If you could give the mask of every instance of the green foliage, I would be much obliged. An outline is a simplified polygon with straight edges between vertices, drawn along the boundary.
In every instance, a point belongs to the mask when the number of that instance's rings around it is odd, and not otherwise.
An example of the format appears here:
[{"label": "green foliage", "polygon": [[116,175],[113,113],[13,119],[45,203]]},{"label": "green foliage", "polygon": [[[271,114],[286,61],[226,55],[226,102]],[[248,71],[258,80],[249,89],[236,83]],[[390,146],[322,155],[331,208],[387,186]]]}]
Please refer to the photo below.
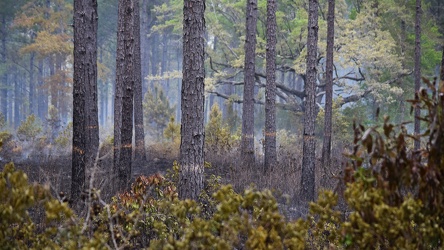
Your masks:
[{"label": "green foliage", "polygon": [[156,85],[153,90],[148,91],[145,96],[143,105],[144,109],[144,120],[147,126],[147,131],[153,134],[157,137],[157,140],[160,140],[163,132],[167,125],[170,118],[174,113],[175,107],[171,107],[168,99],[164,93],[162,87],[158,85]]},{"label": "green foliage", "polygon": [[[339,98],[339,100],[333,100],[332,111],[332,129],[333,139],[338,141],[351,142],[352,140],[352,134],[350,131],[352,127],[352,121],[345,116],[341,109],[342,98]],[[316,125],[317,133],[322,135],[324,130],[325,113],[325,109],[320,109],[317,115],[316,121]]]},{"label": "green foliage", "polygon": [[[179,178],[179,165],[174,163],[173,168],[164,176],[157,174],[149,177],[139,176],[128,191],[117,195],[110,204],[104,202],[97,191],[91,189],[88,201],[88,217],[84,220],[77,219],[66,205],[51,197],[48,188],[37,185],[29,185],[25,173],[14,170],[13,164],[7,164],[0,174],[0,244],[6,248],[22,249],[47,247],[57,249],[75,248],[176,249],[400,249],[442,249],[444,242],[444,189],[441,181],[444,177],[444,100],[442,84],[437,90],[434,83],[424,79],[430,90],[420,90],[419,101],[410,101],[415,105],[419,105],[427,111],[422,119],[428,126],[422,137],[428,142],[419,152],[411,151],[412,139],[417,139],[408,133],[404,125],[393,125],[386,116],[382,126],[365,127],[361,125],[354,127],[354,146],[344,173],[345,189],[338,194],[328,191],[322,191],[316,203],[311,203],[307,218],[289,222],[280,211],[280,205],[269,190],[259,191],[253,188],[238,193],[229,185],[220,186],[220,177],[212,176],[208,178],[199,200],[179,200],[176,188]],[[337,209],[339,194],[345,199],[349,212],[345,215]],[[44,211],[44,219],[37,222],[29,211]],[[220,112],[214,107],[212,119],[216,125],[221,123]]]},{"label": "green foliage", "polygon": [[41,133],[43,129],[41,121],[33,114],[29,115],[26,120],[21,123],[17,130],[17,135],[20,140],[33,141],[34,141],[37,136]]},{"label": "green foliage", "polygon": [[72,122],[70,122],[63,131],[60,132],[58,136],[55,140],[55,144],[63,148],[65,148],[71,145],[72,141],[72,132],[73,126]]},{"label": "green foliage", "polygon": [[171,116],[170,119],[169,124],[168,122],[167,126],[164,131],[164,137],[174,143],[180,143],[180,131],[181,125],[175,122],[175,120],[174,116]]},{"label": "green foliage", "polygon": [[[3,249],[75,249],[84,247],[89,248],[93,247],[100,248],[104,248],[102,237],[86,237],[86,235],[82,235],[80,224],[76,219],[73,212],[67,205],[53,198],[49,191],[49,187],[36,184],[29,184],[26,174],[21,171],[15,170],[14,165],[11,163],[5,165],[2,172],[0,172],[0,243]],[[37,216],[39,211],[43,211],[40,218]],[[33,211],[32,216],[29,211]]]},{"label": "green foliage", "polygon": [[225,152],[231,148],[233,141],[231,137],[229,128],[223,124],[222,113],[219,107],[216,102],[211,109],[209,122],[206,126],[205,131],[205,144],[207,149],[211,151],[220,153]]}]

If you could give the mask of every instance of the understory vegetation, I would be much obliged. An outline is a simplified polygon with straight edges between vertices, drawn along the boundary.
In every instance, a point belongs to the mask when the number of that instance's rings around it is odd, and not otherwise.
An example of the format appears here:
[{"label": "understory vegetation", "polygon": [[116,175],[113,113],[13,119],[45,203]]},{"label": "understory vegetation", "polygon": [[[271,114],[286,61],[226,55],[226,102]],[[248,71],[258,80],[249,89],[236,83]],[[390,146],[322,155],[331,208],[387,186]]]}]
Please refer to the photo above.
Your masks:
[{"label": "understory vegetation", "polygon": [[[421,137],[427,144],[419,151],[413,151],[411,147],[414,137],[406,131],[405,124],[392,124],[386,116],[382,125],[367,128],[362,125],[354,125],[354,142],[336,189],[319,191],[318,201],[309,204],[309,211],[301,216],[293,216],[288,212],[298,207],[277,192],[252,186],[243,190],[238,190],[232,185],[222,183],[221,177],[211,173],[207,174],[206,185],[198,201],[178,199],[177,190],[179,164],[175,164],[165,175],[138,176],[128,191],[115,196],[110,200],[104,199],[101,190],[93,189],[84,194],[84,210],[75,213],[69,206],[63,194],[54,194],[49,185],[30,183],[26,174],[16,169],[12,163],[6,164],[0,174],[0,245],[5,249],[91,249],[138,249],[143,248],[158,249],[441,249],[444,244],[444,188],[442,181],[444,174],[444,95],[435,88],[435,84],[423,79],[431,91],[421,90],[418,101],[412,101],[413,106],[420,105],[424,111],[422,119],[428,128]],[[210,124],[209,131],[217,131],[216,123]],[[218,141],[212,138],[210,142],[219,150]],[[219,117],[219,113],[213,111],[214,117]]]}]

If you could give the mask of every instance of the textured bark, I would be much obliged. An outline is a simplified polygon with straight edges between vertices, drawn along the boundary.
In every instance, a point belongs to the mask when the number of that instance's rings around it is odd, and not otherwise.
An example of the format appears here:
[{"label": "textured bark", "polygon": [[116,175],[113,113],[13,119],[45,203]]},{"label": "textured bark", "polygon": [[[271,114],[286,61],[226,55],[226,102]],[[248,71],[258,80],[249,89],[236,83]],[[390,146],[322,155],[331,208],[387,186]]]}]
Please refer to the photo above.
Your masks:
[{"label": "textured bark", "polygon": [[141,48],[140,15],[139,1],[134,1],[134,33],[135,51],[134,58],[135,62],[134,64],[135,68],[134,81],[134,110],[135,144],[135,161],[145,161],[146,159],[144,135],[143,110],[143,106],[142,102],[143,96],[142,89]]},{"label": "textured bark", "polygon": [[241,146],[242,160],[244,165],[253,165],[255,161],[254,148],[254,94],[255,72],[255,60],[257,20],[257,0],[247,0],[246,13],[246,30],[245,53],[244,76],[243,110],[242,111],[242,131]]},{"label": "textured bark", "polygon": [[35,100],[35,86],[34,69],[34,65],[35,53],[31,53],[30,55],[29,68],[29,97],[28,95],[29,103],[29,114],[36,114],[37,112],[36,106],[37,107]]},{"label": "textured bark", "polygon": [[[5,70],[1,78],[2,89],[0,92],[0,96],[1,112],[4,116],[6,120],[9,120],[8,114],[8,102],[7,100],[8,94],[7,92],[8,70]],[[4,16],[2,17],[1,32],[2,36],[1,41],[1,47],[2,63],[6,65],[6,55],[7,51],[6,44],[7,32],[7,28],[6,17]]]},{"label": "textured bark", "polygon": [[[415,100],[419,100],[418,94],[420,89],[421,83],[421,65],[420,67],[421,59],[421,46],[420,42],[421,32],[421,16],[422,12],[421,5],[421,0],[416,0],[416,11],[415,34],[415,49],[414,62],[415,66],[414,67],[415,89]],[[419,136],[420,132],[420,122],[419,118],[420,114],[420,109],[419,104],[415,106],[414,114],[415,114],[414,128],[414,132],[415,136]],[[420,147],[420,141],[418,138],[414,143],[414,149],[419,151]]]},{"label": "textured bark", "polygon": [[444,81],[444,43],[442,46],[442,58],[441,63],[440,76],[440,80],[443,81]]},{"label": "textured bark", "polygon": [[141,49],[141,63],[144,63],[141,67],[142,79],[142,95],[146,92],[148,87],[145,78],[149,73],[149,40],[147,34],[149,30],[149,26],[148,26],[150,15],[151,14],[148,8],[148,0],[142,0],[141,8],[140,23],[140,27]]},{"label": "textured bark", "polygon": [[72,172],[71,195],[71,201],[75,204],[79,201],[82,190],[85,188],[85,168],[92,167],[98,149],[99,141],[97,99],[97,29],[98,25],[97,6],[97,0],[74,0],[74,15],[73,19],[74,25],[74,66],[73,89],[73,135],[72,158]]},{"label": "textured bark", "polygon": [[316,77],[317,71],[316,67],[317,61],[318,22],[318,0],[309,0],[308,32],[307,45],[307,58],[305,90],[306,96],[305,109],[304,114],[303,157],[302,166],[301,187],[300,191],[301,199],[305,201],[313,201],[315,196],[315,151],[316,147],[315,130],[316,108],[315,97],[316,99]]},{"label": "textured bark", "polygon": [[265,104],[265,156],[264,163],[265,171],[271,171],[277,162],[276,141],[276,65],[276,31],[277,27],[276,18],[276,0],[267,0],[267,39],[266,62],[266,81]]},{"label": "textured bark", "polygon": [[14,93],[13,104],[14,108],[13,115],[14,119],[13,126],[15,129],[19,126],[20,120],[20,104],[23,103],[19,100],[21,99],[20,94],[20,89],[21,85],[17,78],[18,78],[17,74],[17,70],[14,66],[14,68],[10,70],[13,72],[15,72],[12,77],[12,82],[14,85]]},{"label": "textured bark", "polygon": [[133,115],[133,95],[135,68],[134,64],[135,62],[134,11],[134,0],[119,0],[118,13],[117,49],[116,68],[116,85],[115,96],[114,119],[114,174],[116,178],[114,184],[115,191],[121,191],[126,189],[129,185],[131,177],[132,149]]},{"label": "textured bark", "polygon": [[200,193],[203,188],[204,158],[204,82],[205,75],[204,60],[204,54],[205,42],[204,38],[205,30],[205,20],[204,16],[205,8],[205,0],[184,0],[183,18],[183,56],[181,104],[182,117],[180,155],[179,197],[183,198],[198,199]]},{"label": "textured bark", "polygon": [[[331,148],[332,126],[332,103],[333,81],[333,58],[334,36],[334,30],[335,8],[335,0],[328,0],[328,6],[327,29],[327,37],[326,60],[326,71],[325,98],[325,105],[324,128],[324,132],[322,154],[323,165],[324,173],[331,168]],[[326,180],[327,176],[323,176],[322,180]]]},{"label": "textured bark", "polygon": [[47,114],[48,108],[48,96],[46,91],[43,87],[44,83],[43,78],[44,80],[44,64],[43,59],[39,59],[38,70],[38,87],[37,91],[38,101],[38,115],[40,119],[44,120]]}]

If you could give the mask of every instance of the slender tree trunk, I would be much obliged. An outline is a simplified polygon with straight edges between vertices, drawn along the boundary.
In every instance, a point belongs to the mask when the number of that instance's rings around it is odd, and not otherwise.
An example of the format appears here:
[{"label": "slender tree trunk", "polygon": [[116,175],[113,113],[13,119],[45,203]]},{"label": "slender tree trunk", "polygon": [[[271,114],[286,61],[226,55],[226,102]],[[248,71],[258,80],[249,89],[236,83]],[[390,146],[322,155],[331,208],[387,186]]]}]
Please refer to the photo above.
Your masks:
[{"label": "slender tree trunk", "polygon": [[35,114],[37,113],[36,110],[37,103],[35,101],[35,88],[34,69],[34,65],[35,53],[31,53],[30,55],[29,70],[29,113],[31,114]]},{"label": "slender tree trunk", "polygon": [[255,74],[255,60],[257,20],[257,0],[247,0],[246,13],[246,30],[245,53],[244,76],[243,112],[242,113],[242,128],[241,149],[243,165],[250,166],[254,165],[255,161],[254,148],[254,96]]},{"label": "slender tree trunk", "polygon": [[[415,54],[414,58],[415,66],[414,70],[415,84],[415,99],[419,101],[419,92],[421,84],[421,64],[420,66],[421,60],[421,45],[420,41],[421,35],[421,16],[422,12],[421,5],[421,0],[416,0],[416,11],[415,34]],[[415,109],[414,114],[415,114],[414,129],[415,136],[420,136],[420,122],[419,118],[420,114],[420,109],[419,105],[415,105]],[[414,149],[419,151],[420,147],[420,138],[414,141]]]},{"label": "slender tree trunk", "polygon": [[442,57],[441,64],[440,75],[440,79],[443,83],[444,79],[444,43],[442,46]]},{"label": "slender tree trunk", "polygon": [[325,95],[325,106],[324,129],[323,146],[322,153],[323,167],[324,173],[322,178],[321,183],[325,182],[329,176],[326,176],[326,171],[331,169],[331,148],[332,126],[332,105],[333,83],[333,58],[334,36],[334,30],[335,8],[335,0],[328,0],[328,6],[327,29],[327,37],[326,60],[326,72]]},{"label": "slender tree trunk", "polygon": [[134,67],[135,65],[134,72],[135,72],[134,77],[134,112],[135,134],[135,161],[146,161],[144,134],[143,112],[142,95],[142,90],[141,55],[141,47],[140,24],[140,14],[139,1],[137,0],[134,3],[134,31],[135,41]]},{"label": "slender tree trunk", "polygon": [[20,124],[20,106],[23,102],[23,98],[22,98],[20,93],[21,91],[21,85],[18,79],[18,73],[16,68],[14,67],[13,71],[15,72],[13,76],[14,90],[14,128],[17,128]]},{"label": "slender tree trunk", "polygon": [[316,108],[316,79],[317,71],[316,67],[317,61],[318,22],[318,0],[309,0],[308,32],[307,45],[307,58],[305,90],[306,99],[304,117],[304,130],[302,170],[300,195],[301,193],[301,199],[305,201],[313,201],[315,196],[315,153],[316,145],[315,130]]},{"label": "slender tree trunk", "polygon": [[54,59],[54,55],[50,55],[48,58],[49,75],[50,81],[50,105],[51,105],[56,108],[57,108],[57,91],[56,82],[54,81],[55,69]]},{"label": "slender tree trunk", "polygon": [[[1,105],[1,111],[4,116],[6,120],[9,120],[8,114],[8,103],[7,99],[8,95],[7,91],[8,81],[8,70],[4,70],[2,77],[2,88],[0,92],[1,96],[0,95]],[[7,26],[6,19],[5,15],[3,15],[2,20],[2,26],[1,35],[2,33],[1,44],[2,48],[1,49],[2,58],[2,62],[5,68],[6,66],[6,56],[7,50],[6,46],[7,30]]]},{"label": "slender tree trunk", "polygon": [[116,88],[114,114],[114,172],[116,179],[114,183],[116,191],[122,191],[128,188],[131,177],[132,138],[133,124],[133,104],[134,72],[135,55],[134,30],[134,0],[119,0],[119,15],[118,20],[117,43],[116,81]]},{"label": "slender tree trunk", "polygon": [[277,162],[276,141],[276,84],[275,80],[276,76],[276,31],[277,27],[276,18],[276,0],[267,0],[267,39],[266,62],[266,72],[265,115],[265,171],[271,171]]},{"label": "slender tree trunk", "polygon": [[74,66],[73,89],[73,135],[72,158],[71,202],[75,205],[80,201],[81,194],[86,186],[86,167],[92,167],[97,153],[99,142],[97,98],[97,29],[98,25],[97,6],[97,0],[74,0]]},{"label": "slender tree trunk", "polygon": [[146,92],[148,88],[148,84],[146,80],[145,81],[145,77],[147,77],[149,73],[149,39],[147,35],[149,30],[149,20],[151,12],[149,11],[148,6],[148,0],[142,0],[141,13],[141,17],[140,15],[141,21],[140,29],[141,45],[141,50],[142,52],[141,57],[141,61],[142,67],[141,65],[142,77],[142,97]]},{"label": "slender tree trunk", "polygon": [[43,59],[39,59],[38,72],[38,91],[37,89],[38,95],[38,115],[40,119],[44,120],[47,114],[48,108],[48,97],[47,92],[43,85],[44,85],[44,80],[43,82],[44,76],[44,63]]},{"label": "slender tree trunk", "polygon": [[183,22],[183,64],[182,75],[183,73],[181,100],[182,119],[181,132],[180,159],[179,198],[188,198],[197,200],[203,187],[204,159],[204,81],[205,77],[204,58],[204,53],[205,43],[204,39],[205,31],[205,20],[204,16],[205,8],[205,0],[184,0],[184,4],[183,13],[184,17]]}]

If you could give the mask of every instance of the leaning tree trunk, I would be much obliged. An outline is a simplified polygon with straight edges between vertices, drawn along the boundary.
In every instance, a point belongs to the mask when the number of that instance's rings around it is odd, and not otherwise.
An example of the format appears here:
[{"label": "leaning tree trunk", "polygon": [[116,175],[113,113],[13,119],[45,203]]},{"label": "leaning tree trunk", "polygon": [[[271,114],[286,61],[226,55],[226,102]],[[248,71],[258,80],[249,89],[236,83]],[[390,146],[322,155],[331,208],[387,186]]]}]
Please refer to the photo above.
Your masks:
[{"label": "leaning tree trunk", "polygon": [[332,103],[333,81],[333,56],[334,36],[335,0],[328,0],[328,6],[327,29],[327,38],[326,61],[326,74],[325,97],[325,107],[324,128],[323,147],[322,151],[323,171],[323,176],[320,182],[324,184],[328,177],[326,174],[330,170],[331,166],[331,148],[332,126]]},{"label": "leaning tree trunk", "polygon": [[183,56],[181,105],[182,117],[180,155],[180,163],[179,194],[180,198],[185,198],[198,199],[200,193],[203,188],[204,156],[204,82],[205,75],[204,62],[204,53],[205,43],[204,39],[205,29],[205,20],[204,16],[205,8],[205,0],[184,0],[183,18]]},{"label": "leaning tree trunk", "polygon": [[115,191],[122,191],[128,188],[131,179],[132,149],[133,113],[133,104],[134,70],[135,45],[134,40],[134,0],[119,0],[117,42],[116,73],[115,99],[114,116],[114,177],[115,175],[114,187]]},{"label": "leaning tree trunk", "polygon": [[140,14],[139,1],[134,1],[134,21],[135,51],[134,58],[135,62],[134,64],[135,68],[134,81],[134,110],[135,144],[135,161],[145,161],[146,159],[145,149],[143,116],[142,91],[141,54],[141,47],[140,24]]},{"label": "leaning tree trunk", "polygon": [[86,167],[92,167],[97,153],[99,142],[98,124],[97,93],[97,29],[98,25],[97,14],[97,0],[74,0],[74,65],[73,88],[73,131],[72,164],[71,201],[74,205],[79,202],[81,193],[85,186],[85,171]]},{"label": "leaning tree trunk", "polygon": [[308,28],[307,49],[306,75],[305,90],[306,101],[305,103],[304,122],[303,149],[302,171],[301,182],[301,187],[300,191],[301,199],[307,201],[313,201],[315,196],[315,153],[316,145],[315,130],[316,108],[315,97],[316,99],[316,77],[317,71],[316,67],[317,61],[318,22],[318,0],[309,0],[309,7]]},{"label": "leaning tree trunk", "polygon": [[[421,16],[422,12],[421,7],[421,0],[416,0],[416,11],[415,34],[415,51],[414,60],[415,64],[414,68],[415,86],[415,100],[419,102],[419,93],[421,82],[421,69],[420,65],[421,61],[420,62],[421,56],[421,45],[420,41],[421,33]],[[419,103],[415,104],[415,108],[414,115],[415,113],[414,129],[414,134],[418,137],[414,142],[414,149],[419,151],[420,147],[420,137],[419,139],[420,131],[420,110]]]},{"label": "leaning tree trunk", "polygon": [[276,42],[277,44],[276,35],[277,24],[276,21],[276,0],[267,0],[267,40],[266,63],[266,82],[265,105],[265,157],[264,162],[265,172],[270,171],[277,163],[276,140],[276,81],[275,83],[276,75],[275,71],[276,69]]},{"label": "leaning tree trunk", "polygon": [[242,113],[242,127],[241,150],[243,164],[249,166],[253,165],[255,161],[254,148],[254,96],[255,74],[255,59],[257,20],[257,0],[247,0],[246,13],[246,30],[245,53],[244,76],[243,110]]}]

